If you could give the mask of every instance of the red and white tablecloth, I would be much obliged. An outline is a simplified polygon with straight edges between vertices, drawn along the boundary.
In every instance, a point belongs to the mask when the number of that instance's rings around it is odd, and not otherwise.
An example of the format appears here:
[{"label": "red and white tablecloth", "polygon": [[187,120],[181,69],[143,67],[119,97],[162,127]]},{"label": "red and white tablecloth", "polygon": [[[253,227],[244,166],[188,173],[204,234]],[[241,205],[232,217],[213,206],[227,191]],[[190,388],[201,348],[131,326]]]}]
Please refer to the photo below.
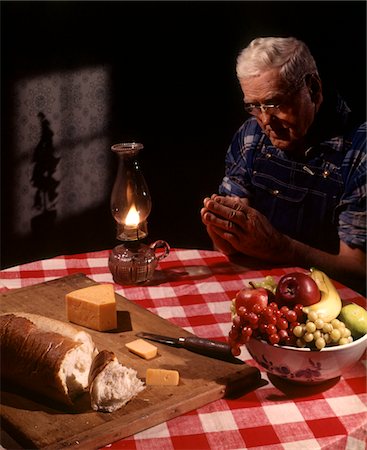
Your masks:
[{"label": "red and white tablecloth", "polygon": [[[215,450],[233,449],[306,450],[328,449],[337,450],[366,450],[367,414],[366,358],[351,368],[337,381],[312,387],[302,387],[275,381],[261,368],[264,385],[239,398],[219,400],[193,411],[105,447],[111,449],[168,450],[172,449]],[[258,280],[269,274],[277,278],[293,268],[279,268],[263,270],[255,270],[231,264],[220,252],[183,249],[171,249],[169,256],[160,262],[155,274],[155,279],[149,285],[124,287],[114,284],[116,292],[183,328],[201,337],[223,340],[227,337],[231,324],[229,305],[236,292],[250,280]],[[72,274],[82,272],[95,281],[114,283],[108,268],[108,257],[110,252],[106,251],[56,257],[6,269],[0,272],[0,291],[31,285]],[[345,287],[335,283],[343,300],[350,300],[365,306],[365,298]],[[256,365],[244,347],[241,356],[249,365]]]}]

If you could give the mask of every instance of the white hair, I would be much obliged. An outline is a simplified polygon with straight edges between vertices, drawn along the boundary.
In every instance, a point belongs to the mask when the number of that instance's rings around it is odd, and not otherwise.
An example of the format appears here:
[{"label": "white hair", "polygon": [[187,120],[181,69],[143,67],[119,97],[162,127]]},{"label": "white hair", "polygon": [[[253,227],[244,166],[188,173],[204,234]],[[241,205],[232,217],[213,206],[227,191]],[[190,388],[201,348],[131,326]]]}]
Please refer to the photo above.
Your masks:
[{"label": "white hair", "polygon": [[258,76],[265,71],[271,69],[276,68],[280,69],[280,76],[288,86],[295,86],[299,85],[307,74],[318,74],[317,66],[313,57],[305,43],[293,37],[282,38],[280,37],[261,37],[253,40],[247,47],[242,50],[237,59],[236,73],[239,80],[246,78]]}]

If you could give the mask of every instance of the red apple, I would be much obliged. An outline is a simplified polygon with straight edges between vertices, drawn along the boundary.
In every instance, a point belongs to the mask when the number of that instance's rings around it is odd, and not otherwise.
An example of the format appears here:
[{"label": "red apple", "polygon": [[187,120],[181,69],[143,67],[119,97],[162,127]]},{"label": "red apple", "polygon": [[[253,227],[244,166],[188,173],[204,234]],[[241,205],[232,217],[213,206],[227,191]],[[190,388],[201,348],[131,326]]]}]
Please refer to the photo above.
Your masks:
[{"label": "red apple", "polygon": [[268,305],[268,291],[264,288],[260,287],[258,288],[244,288],[239,291],[236,295],[235,302],[237,312],[240,307],[242,306],[246,307],[247,311],[251,312],[254,305],[257,304],[263,309]]},{"label": "red apple", "polygon": [[299,272],[292,272],[281,277],[277,286],[275,298],[278,304],[285,305],[290,305],[301,304],[304,306],[311,305],[320,301],[321,293],[315,281],[310,276],[305,273]]}]

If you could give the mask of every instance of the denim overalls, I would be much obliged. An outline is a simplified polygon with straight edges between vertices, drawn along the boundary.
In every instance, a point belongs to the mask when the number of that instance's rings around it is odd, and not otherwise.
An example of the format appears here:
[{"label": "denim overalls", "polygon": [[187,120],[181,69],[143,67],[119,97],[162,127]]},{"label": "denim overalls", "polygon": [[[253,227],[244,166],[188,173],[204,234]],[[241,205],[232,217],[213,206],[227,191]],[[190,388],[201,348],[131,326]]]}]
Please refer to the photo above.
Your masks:
[{"label": "denim overalls", "polygon": [[336,210],[343,192],[344,185],[340,168],[345,152],[337,152],[325,145],[310,149],[314,155],[304,162],[298,162],[277,156],[276,148],[271,145],[264,145],[264,136],[257,144],[254,152],[252,181],[254,189],[251,198],[251,204],[268,218],[275,228],[293,238],[309,245],[335,254],[339,247],[339,240],[337,228],[338,219]]}]

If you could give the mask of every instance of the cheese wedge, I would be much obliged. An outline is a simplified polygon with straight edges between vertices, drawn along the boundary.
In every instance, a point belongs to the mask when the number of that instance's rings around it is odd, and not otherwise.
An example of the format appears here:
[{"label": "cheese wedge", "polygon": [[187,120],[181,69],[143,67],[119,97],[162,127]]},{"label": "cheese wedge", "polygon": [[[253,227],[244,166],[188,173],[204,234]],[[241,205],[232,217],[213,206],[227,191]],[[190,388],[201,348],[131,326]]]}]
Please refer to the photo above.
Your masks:
[{"label": "cheese wedge", "polygon": [[145,359],[150,359],[154,358],[157,354],[157,352],[158,348],[152,344],[147,342],[142,339],[137,339],[133,341],[125,344],[125,345],[128,349],[130,351]]},{"label": "cheese wedge", "polygon": [[108,284],[99,284],[73,291],[65,295],[67,318],[69,321],[82,326],[99,331],[105,331],[112,330],[117,328],[117,317],[115,293],[112,285]]},{"label": "cheese wedge", "polygon": [[159,369],[148,368],[146,372],[146,385],[150,385],[173,386],[177,386],[179,383],[179,373],[177,370]]}]

